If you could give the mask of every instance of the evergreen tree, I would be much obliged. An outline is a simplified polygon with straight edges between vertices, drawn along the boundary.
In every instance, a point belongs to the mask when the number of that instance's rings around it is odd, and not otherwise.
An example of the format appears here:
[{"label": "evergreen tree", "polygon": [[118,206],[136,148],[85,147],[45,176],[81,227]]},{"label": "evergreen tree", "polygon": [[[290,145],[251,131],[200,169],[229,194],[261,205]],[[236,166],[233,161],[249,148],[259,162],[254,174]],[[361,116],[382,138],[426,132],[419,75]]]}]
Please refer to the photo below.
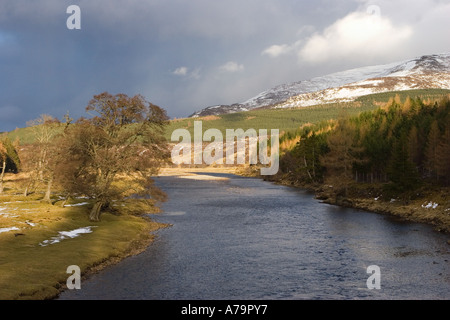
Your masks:
[{"label": "evergreen tree", "polygon": [[408,137],[408,146],[409,158],[412,163],[414,163],[417,168],[420,166],[420,156],[421,150],[419,140],[418,131],[416,126],[413,126],[410,131]]},{"label": "evergreen tree", "polygon": [[322,175],[322,168],[320,164],[319,158],[322,153],[324,149],[325,139],[318,135],[312,132],[306,136],[303,136],[292,154],[299,160],[298,166],[296,171],[301,177],[309,182],[316,182],[321,179]]},{"label": "evergreen tree", "polygon": [[438,174],[439,179],[443,181],[441,182],[446,185],[450,185],[450,125],[447,125],[444,134],[441,138],[439,143],[436,149],[436,167]]},{"label": "evergreen tree", "polygon": [[347,196],[349,186],[354,182],[353,175],[353,165],[359,160],[356,154],[362,150],[355,145],[355,127],[346,119],[340,119],[336,128],[332,133],[328,135],[327,141],[329,152],[319,158],[322,166],[326,168],[326,182],[333,185],[336,195],[340,195]]},{"label": "evergreen tree", "polygon": [[416,167],[410,159],[408,147],[408,141],[406,132],[402,132],[400,138],[395,141],[393,145],[392,154],[390,162],[388,168],[388,175],[393,184],[393,191],[401,193],[407,193],[417,188],[419,184],[419,175]]},{"label": "evergreen tree", "polygon": [[440,137],[440,132],[437,120],[434,120],[431,125],[431,127],[428,135],[426,149],[425,153],[426,161],[425,166],[429,177],[437,180],[438,176],[437,157],[437,148],[439,143]]}]

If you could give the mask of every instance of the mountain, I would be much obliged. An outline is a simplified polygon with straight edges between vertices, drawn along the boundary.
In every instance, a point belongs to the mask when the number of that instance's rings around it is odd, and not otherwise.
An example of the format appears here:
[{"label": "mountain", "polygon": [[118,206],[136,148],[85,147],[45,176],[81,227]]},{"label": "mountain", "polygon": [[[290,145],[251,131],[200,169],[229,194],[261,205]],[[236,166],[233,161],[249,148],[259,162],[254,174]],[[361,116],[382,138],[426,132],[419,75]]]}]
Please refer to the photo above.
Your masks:
[{"label": "mountain", "polygon": [[189,117],[197,117],[239,112],[260,108],[278,108],[301,107],[327,103],[352,101],[358,97],[368,94],[403,90],[437,88],[450,89],[450,53],[427,55],[412,59],[388,64],[358,68],[311,79],[278,86],[263,92],[247,101],[230,105],[221,105],[211,106],[194,113]]}]

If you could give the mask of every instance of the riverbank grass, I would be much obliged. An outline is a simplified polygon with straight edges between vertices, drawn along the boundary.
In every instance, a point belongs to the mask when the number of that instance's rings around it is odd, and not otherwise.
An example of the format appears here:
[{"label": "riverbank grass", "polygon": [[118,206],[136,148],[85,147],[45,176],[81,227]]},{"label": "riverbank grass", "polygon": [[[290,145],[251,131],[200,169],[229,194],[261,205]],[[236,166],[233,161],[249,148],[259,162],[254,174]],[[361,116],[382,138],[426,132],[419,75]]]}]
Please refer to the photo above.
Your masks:
[{"label": "riverbank grass", "polygon": [[142,205],[139,200],[129,200],[124,207],[128,211],[120,210],[121,205],[112,213],[106,212],[102,214],[100,222],[90,222],[88,216],[91,203],[85,199],[76,199],[62,208],[61,201],[56,201],[53,205],[39,201],[42,195],[27,197],[8,194],[0,196],[0,300],[25,299],[41,300],[54,298],[65,287],[67,279],[73,273],[66,273],[68,266],[75,265],[80,267],[83,277],[125,257],[141,252],[153,239],[152,232],[165,226],[152,221],[148,217],[131,214],[135,205],[141,211]]}]

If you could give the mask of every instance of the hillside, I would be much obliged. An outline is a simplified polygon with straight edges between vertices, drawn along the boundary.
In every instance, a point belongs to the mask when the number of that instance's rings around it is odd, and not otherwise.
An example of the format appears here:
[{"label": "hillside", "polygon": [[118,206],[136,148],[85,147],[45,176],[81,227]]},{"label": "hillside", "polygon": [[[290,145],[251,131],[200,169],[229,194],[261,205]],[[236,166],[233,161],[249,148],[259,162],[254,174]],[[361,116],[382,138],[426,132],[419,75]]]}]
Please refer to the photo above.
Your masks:
[{"label": "hillside", "polygon": [[437,88],[450,89],[450,54],[443,54],[429,55],[384,65],[371,66],[349,70],[307,80],[281,85],[268,90],[244,102],[230,105],[218,105],[205,108],[192,114],[191,117],[198,117],[225,114],[253,110],[259,108],[278,108],[301,107],[326,103],[347,102],[368,94],[396,91]]},{"label": "hillside", "polygon": [[[450,90],[442,89],[425,89],[423,90],[416,90],[400,91],[372,94],[359,97],[352,102],[344,102],[314,105],[306,108],[301,108],[265,109],[265,108],[242,112],[194,118],[175,119],[170,121],[166,129],[166,138],[170,140],[171,134],[175,129],[184,128],[193,131],[193,121],[198,120],[203,121],[203,130],[214,128],[224,131],[226,129],[241,128],[245,130],[250,128],[257,129],[278,129],[282,132],[294,131],[306,124],[319,122],[337,118],[339,114],[343,109],[349,115],[358,115],[360,112],[373,110],[397,95],[404,101],[407,96],[414,97],[418,97],[424,100],[436,100],[443,96],[450,94]],[[18,128],[10,132],[6,133],[12,141],[19,140],[21,145],[31,144],[35,141],[34,134],[30,127]]]},{"label": "hillside", "polygon": [[246,130],[250,128],[257,129],[278,129],[282,132],[296,131],[300,127],[306,124],[319,122],[337,118],[344,110],[349,116],[356,115],[362,112],[376,109],[398,94],[403,101],[408,97],[417,97],[423,100],[434,100],[439,99],[444,96],[450,94],[450,90],[438,89],[426,89],[422,90],[394,91],[393,92],[379,93],[362,96],[357,98],[352,102],[341,102],[325,104],[320,104],[304,108],[291,108],[275,109],[265,108],[248,111],[210,116],[172,120],[166,130],[166,136],[169,140],[173,130],[180,128],[189,129],[193,135],[193,121],[203,121],[203,131],[213,127],[220,130],[224,133],[226,129],[240,128]]}]

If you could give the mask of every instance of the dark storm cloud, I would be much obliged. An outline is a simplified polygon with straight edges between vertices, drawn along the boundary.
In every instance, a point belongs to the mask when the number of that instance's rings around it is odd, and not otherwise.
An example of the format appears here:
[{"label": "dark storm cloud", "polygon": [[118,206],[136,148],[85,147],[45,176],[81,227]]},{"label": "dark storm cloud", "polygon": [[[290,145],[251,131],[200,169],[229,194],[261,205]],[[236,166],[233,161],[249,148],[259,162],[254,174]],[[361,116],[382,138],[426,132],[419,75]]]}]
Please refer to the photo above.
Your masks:
[{"label": "dark storm cloud", "polygon": [[[84,108],[93,95],[107,90],[111,93],[142,94],[150,101],[164,107],[170,116],[183,117],[211,104],[228,104],[245,100],[272,86],[363,65],[366,60],[372,63],[385,62],[395,58],[407,58],[424,53],[417,43],[427,43],[427,53],[446,47],[433,42],[429,32],[448,39],[447,17],[450,2],[425,0],[411,3],[404,1],[378,1],[382,14],[377,30],[367,25],[363,12],[375,1],[344,0],[330,1],[273,0],[231,0],[225,1],[203,0],[62,0],[2,0],[0,5],[0,131],[11,130],[44,113],[61,118],[68,111],[73,118],[85,115]],[[375,37],[387,37],[394,49],[382,51],[377,41],[351,41],[359,37],[342,31],[363,27]],[[81,10],[81,30],[68,30],[66,26],[67,15],[66,10],[69,5],[78,5]],[[367,57],[367,43],[373,45],[369,52],[377,54]]]}]

